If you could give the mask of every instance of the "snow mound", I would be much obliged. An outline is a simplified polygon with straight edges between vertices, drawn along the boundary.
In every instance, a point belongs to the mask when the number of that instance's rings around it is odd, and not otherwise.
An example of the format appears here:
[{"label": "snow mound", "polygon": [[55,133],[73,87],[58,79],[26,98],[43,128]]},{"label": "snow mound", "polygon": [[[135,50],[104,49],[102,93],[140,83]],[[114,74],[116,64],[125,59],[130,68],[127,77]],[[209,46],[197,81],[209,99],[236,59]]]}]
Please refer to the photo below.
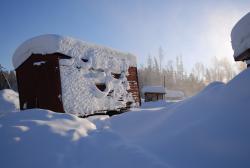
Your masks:
[{"label": "snow mound", "polygon": [[[72,167],[76,168],[85,167],[119,167],[123,168],[132,167],[144,167],[148,168],[153,167],[161,168],[166,167],[166,164],[162,162],[153,155],[144,151],[144,150],[139,147],[127,144],[121,137],[107,128],[101,126],[97,127],[90,120],[97,122],[98,118],[97,117],[90,119],[81,119],[73,115],[56,113],[50,111],[37,109],[32,109],[13,113],[9,113],[0,118],[0,149],[0,159],[1,167],[8,168],[20,167],[31,168],[57,167],[64,168]],[[106,119],[105,117],[101,117],[99,122]]]},{"label": "snow mound", "polygon": [[200,93],[193,97],[177,103],[173,103],[169,105],[159,104],[154,104],[159,108],[154,110],[142,109],[139,111],[127,113],[118,116],[112,117],[110,122],[111,128],[130,143],[141,147],[148,152],[153,154],[161,160],[167,163],[172,167],[180,168],[185,167],[201,167],[205,168],[216,167],[225,167],[232,168],[240,166],[245,168],[250,167],[249,153],[250,149],[250,137],[249,133],[250,125],[250,90],[248,89],[250,85],[250,69],[247,69],[232,80],[226,84],[216,82],[211,84]]},{"label": "snow mound", "polygon": [[234,57],[236,57],[243,53],[245,51],[250,48],[250,13],[247,14],[239,20],[233,28],[231,33],[231,37],[232,47],[234,51]]},{"label": "snow mound", "polygon": [[5,90],[0,90],[0,115],[5,113],[8,112],[15,111],[19,109],[19,102],[18,93],[17,93],[14,91],[10,89],[3,89]]},{"label": "snow mound", "polygon": [[52,34],[47,34],[45,35],[41,35],[30,39],[21,44],[16,50],[14,54],[12,59],[13,65],[15,69],[17,68],[26,60],[32,55],[30,54],[50,54],[58,52],[72,57],[76,57],[80,59],[86,57],[86,55],[93,54],[98,55],[98,58],[101,59],[105,56],[118,57],[124,58],[130,61],[130,65],[136,67],[136,58],[134,55],[127,53],[116,51],[116,50],[101,46],[82,41],[69,37]]},{"label": "snow mound", "polygon": [[172,167],[176,168],[191,167],[200,167],[207,168],[216,167],[220,168],[222,167],[233,168],[237,167],[246,168],[250,167],[249,153],[250,149],[250,136],[249,132],[250,128],[250,91],[248,88],[250,84],[250,69],[246,69],[232,80],[226,84],[219,82],[215,82],[211,84],[198,94],[192,97],[176,103],[169,103],[164,101],[144,103],[141,108],[135,109],[131,112],[115,116],[110,118],[103,116],[99,117],[97,116],[86,119],[81,119],[69,114],[54,113],[50,111],[35,109],[12,113],[7,113],[0,118],[0,160],[1,166],[5,168],[20,167],[32,168],[35,167],[58,167],[62,168],[71,167],[119,167],[123,168],[132,167],[142,167],[149,168],[156,167],[163,168]]}]

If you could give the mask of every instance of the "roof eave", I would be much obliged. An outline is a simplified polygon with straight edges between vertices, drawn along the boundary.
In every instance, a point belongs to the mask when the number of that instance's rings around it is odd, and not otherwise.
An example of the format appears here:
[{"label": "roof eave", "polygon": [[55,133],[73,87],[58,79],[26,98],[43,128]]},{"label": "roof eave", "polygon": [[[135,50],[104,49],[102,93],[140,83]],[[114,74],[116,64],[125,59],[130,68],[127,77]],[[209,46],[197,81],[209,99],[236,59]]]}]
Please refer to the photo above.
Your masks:
[{"label": "roof eave", "polygon": [[235,61],[241,61],[250,60],[250,48],[246,50],[242,53],[235,57],[234,56]]}]

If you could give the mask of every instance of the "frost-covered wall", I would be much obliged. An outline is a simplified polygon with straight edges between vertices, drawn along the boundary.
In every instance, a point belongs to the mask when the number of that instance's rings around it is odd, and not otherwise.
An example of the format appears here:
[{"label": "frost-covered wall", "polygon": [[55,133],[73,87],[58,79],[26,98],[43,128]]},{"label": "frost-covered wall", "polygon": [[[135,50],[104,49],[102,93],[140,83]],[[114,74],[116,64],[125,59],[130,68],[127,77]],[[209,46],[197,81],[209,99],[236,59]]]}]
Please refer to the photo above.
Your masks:
[{"label": "frost-covered wall", "polygon": [[[128,69],[130,65],[128,60],[112,53],[112,51],[108,50],[103,50],[99,48],[87,48],[85,54],[80,57],[73,57],[70,59],[62,59],[59,63],[60,67],[60,71],[62,91],[62,96],[63,104],[65,112],[69,113],[73,113],[78,115],[82,115],[95,113],[106,110],[115,110],[125,108],[127,102],[135,103],[134,99],[131,93],[128,92],[129,88],[129,84],[126,77],[128,74]],[[106,87],[102,91],[95,85],[100,84]],[[115,77],[115,74],[119,74],[119,78]]]}]

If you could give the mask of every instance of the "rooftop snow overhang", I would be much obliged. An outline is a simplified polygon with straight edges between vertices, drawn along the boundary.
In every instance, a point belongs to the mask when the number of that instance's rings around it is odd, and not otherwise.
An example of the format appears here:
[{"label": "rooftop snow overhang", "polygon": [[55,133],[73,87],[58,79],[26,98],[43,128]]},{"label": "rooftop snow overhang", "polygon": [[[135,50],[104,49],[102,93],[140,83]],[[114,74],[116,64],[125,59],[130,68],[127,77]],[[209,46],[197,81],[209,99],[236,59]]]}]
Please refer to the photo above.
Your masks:
[{"label": "rooftop snow overhang", "polygon": [[235,61],[241,61],[250,60],[250,48],[248,49],[239,55],[234,57]]},{"label": "rooftop snow overhang", "polygon": [[235,61],[241,61],[248,60],[250,57],[250,50],[249,52],[250,46],[250,13],[249,13],[244,16],[236,23],[231,32],[231,38],[232,48],[234,52],[234,57]]},{"label": "rooftop snow overhang", "polygon": [[117,50],[102,46],[86,42],[69,37],[52,34],[45,34],[47,35],[43,35],[37,36],[26,41],[21,44],[16,50],[12,58],[12,62],[15,69],[16,69],[24,62],[33,54],[42,54],[42,55],[55,53],[59,53],[72,57],[79,57],[81,58],[85,55],[91,50],[95,50],[101,51],[97,54],[103,55],[107,55],[121,57],[126,59],[130,61],[129,62],[130,66],[135,67],[136,67],[136,58],[133,54],[117,51]]}]

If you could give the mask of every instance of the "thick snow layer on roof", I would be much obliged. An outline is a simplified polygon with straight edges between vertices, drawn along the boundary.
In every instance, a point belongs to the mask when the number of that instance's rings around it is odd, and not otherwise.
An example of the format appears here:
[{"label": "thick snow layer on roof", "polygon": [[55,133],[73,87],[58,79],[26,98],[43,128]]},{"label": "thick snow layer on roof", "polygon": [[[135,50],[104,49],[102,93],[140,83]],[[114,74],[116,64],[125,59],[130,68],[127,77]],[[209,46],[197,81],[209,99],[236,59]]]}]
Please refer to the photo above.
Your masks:
[{"label": "thick snow layer on roof", "polygon": [[144,86],[142,89],[142,93],[166,93],[165,88],[162,86]]},{"label": "thick snow layer on roof", "polygon": [[236,57],[243,53],[245,51],[250,48],[250,13],[247,14],[239,20],[233,28],[231,33],[231,37],[232,47],[234,51],[234,57]]},{"label": "thick snow layer on roof", "polygon": [[26,41],[19,46],[16,50],[13,56],[12,62],[15,69],[21,65],[24,61],[30,57],[32,53],[35,54],[49,54],[58,52],[72,57],[84,58],[88,57],[93,57],[96,59],[106,60],[109,57],[119,57],[122,59],[127,59],[129,62],[130,66],[135,66],[136,68],[136,58],[134,55],[127,53],[122,52],[102,46],[97,45],[82,41],[69,37],[51,34],[45,34],[47,35],[43,35],[32,38]]}]

